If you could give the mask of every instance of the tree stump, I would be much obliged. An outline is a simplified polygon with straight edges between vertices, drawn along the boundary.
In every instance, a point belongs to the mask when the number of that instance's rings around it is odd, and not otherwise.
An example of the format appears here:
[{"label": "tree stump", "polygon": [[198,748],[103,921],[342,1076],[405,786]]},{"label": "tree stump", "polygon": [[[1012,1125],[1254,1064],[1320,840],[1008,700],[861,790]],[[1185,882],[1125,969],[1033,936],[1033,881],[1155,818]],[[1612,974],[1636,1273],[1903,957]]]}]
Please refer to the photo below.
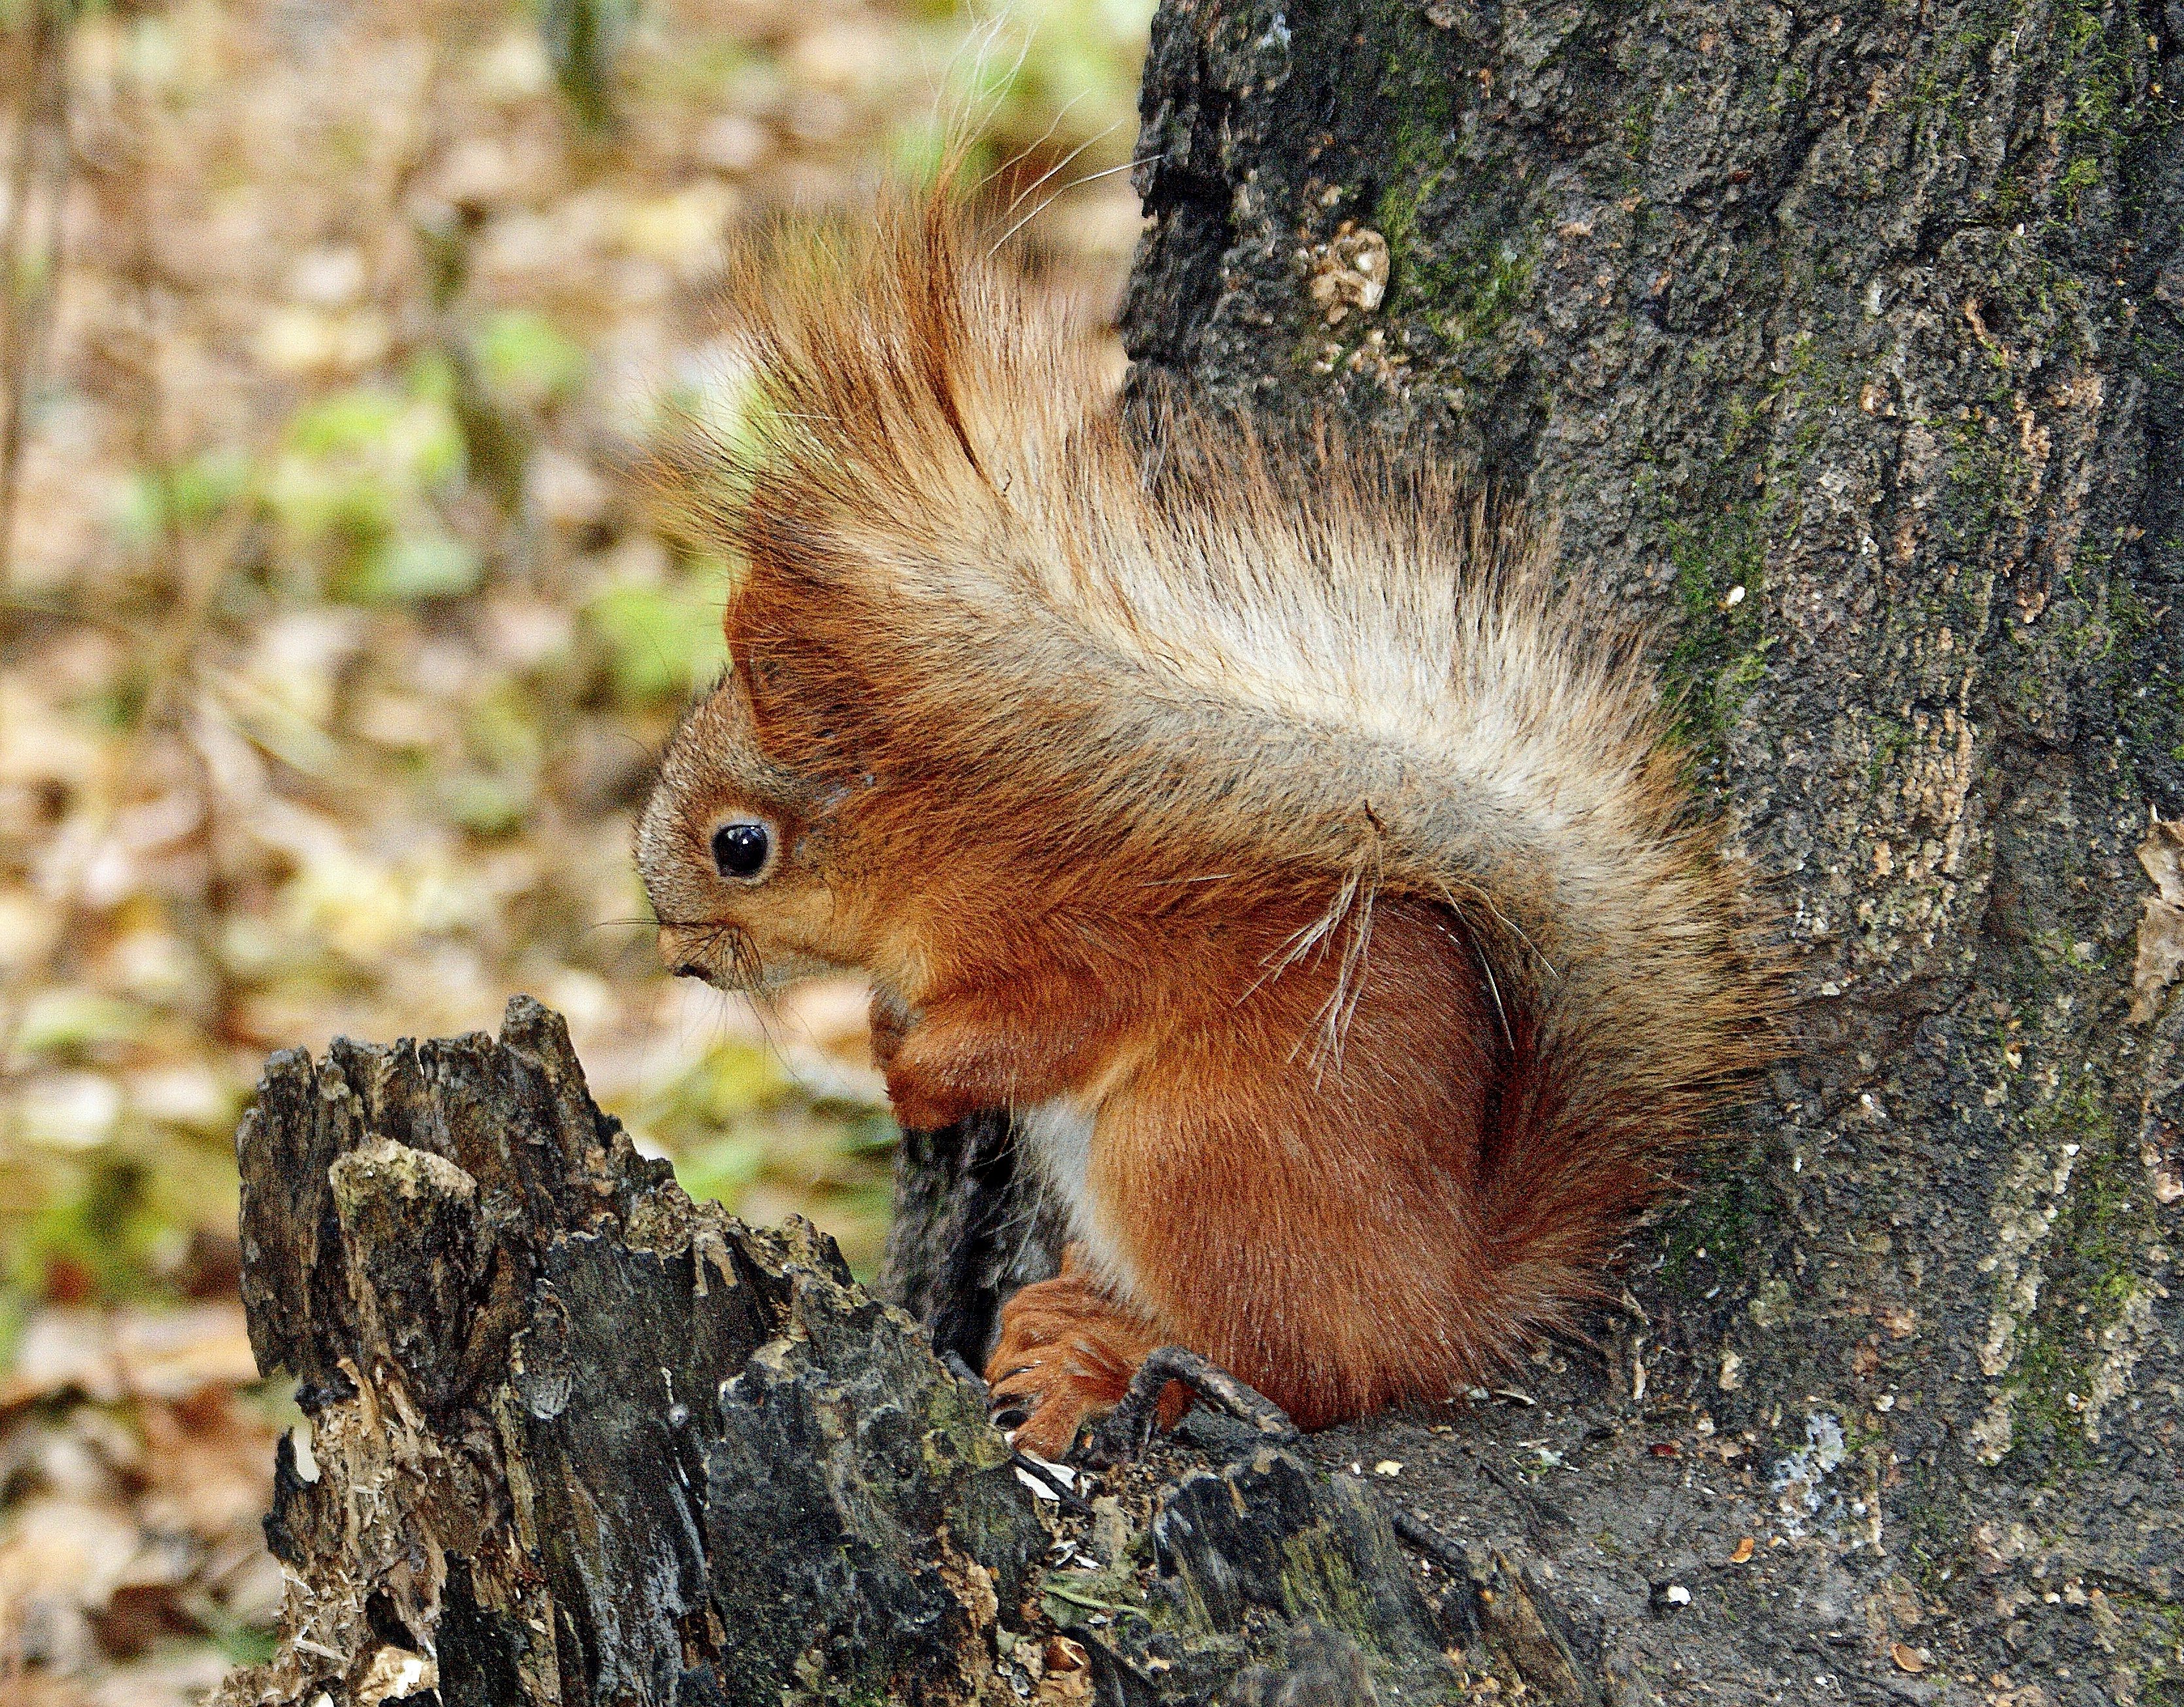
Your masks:
[{"label": "tree stump", "polygon": [[268,1537],[292,1577],[281,1655],[226,1687],[227,1702],[428,1699],[455,1704],[774,1701],[791,1684],[819,1699],[972,1700],[990,1683],[995,1609],[1017,1606],[1047,1537],[977,1394],[943,1369],[911,1321],[855,1288],[831,1241],[803,1224],[759,1232],[688,1197],[592,1105],[559,1018],[519,997],[502,1035],[276,1057],[240,1135],[246,1308],[261,1366],[296,1375],[310,1436],[283,1441]]}]

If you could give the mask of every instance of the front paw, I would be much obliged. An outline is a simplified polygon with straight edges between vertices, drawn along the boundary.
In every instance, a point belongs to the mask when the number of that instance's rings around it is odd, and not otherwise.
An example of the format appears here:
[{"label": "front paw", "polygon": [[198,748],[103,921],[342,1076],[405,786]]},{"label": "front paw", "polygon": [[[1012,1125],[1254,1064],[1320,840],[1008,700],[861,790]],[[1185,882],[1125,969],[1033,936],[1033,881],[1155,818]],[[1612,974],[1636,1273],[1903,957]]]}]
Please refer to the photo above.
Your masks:
[{"label": "front paw", "polygon": [[884,1073],[891,1069],[916,1019],[913,1012],[896,996],[883,990],[874,990],[868,1010],[872,1053],[874,1064]]}]

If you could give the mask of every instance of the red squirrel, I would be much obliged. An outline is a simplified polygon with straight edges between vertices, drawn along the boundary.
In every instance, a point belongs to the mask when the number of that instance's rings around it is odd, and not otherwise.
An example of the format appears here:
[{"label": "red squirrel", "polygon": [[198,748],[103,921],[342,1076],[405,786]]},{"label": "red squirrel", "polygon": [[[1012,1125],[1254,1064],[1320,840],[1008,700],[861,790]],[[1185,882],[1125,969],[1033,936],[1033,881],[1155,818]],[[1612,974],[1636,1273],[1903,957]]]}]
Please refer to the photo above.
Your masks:
[{"label": "red squirrel", "polygon": [[899,1119],[921,1129],[999,1107],[1072,1228],[1063,1272],[1007,1300],[987,1378],[1019,1446],[1059,1458],[1154,1347],[1175,1342],[1222,1364],[1310,1427],[1466,1388],[1602,1293],[1601,1269],[1711,1116],[1765,1058],[1772,980],[1750,929],[1743,884],[1691,806],[1637,635],[1585,597],[1554,591],[1551,545],[1486,511],[1445,472],[1399,467],[1359,445],[1292,454],[1185,410],[1128,421],[1099,340],[991,255],[972,220],[939,200],[820,226],[785,223],[744,247],[731,287],[749,369],[744,421],[677,455],[672,480],[713,539],[744,564],[724,615],[730,668],[670,740],[636,843],[668,965],[725,987],[764,990],[819,968],[857,968],[874,982],[875,1045]]}]

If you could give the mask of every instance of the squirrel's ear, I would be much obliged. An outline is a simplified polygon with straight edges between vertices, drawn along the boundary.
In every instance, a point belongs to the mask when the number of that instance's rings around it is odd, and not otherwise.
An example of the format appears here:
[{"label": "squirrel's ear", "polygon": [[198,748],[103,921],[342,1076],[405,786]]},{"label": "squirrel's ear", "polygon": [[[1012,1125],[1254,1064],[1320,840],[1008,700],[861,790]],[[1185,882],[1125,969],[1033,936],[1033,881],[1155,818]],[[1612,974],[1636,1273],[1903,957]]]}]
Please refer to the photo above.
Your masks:
[{"label": "squirrel's ear", "polygon": [[841,768],[845,762],[828,708],[805,689],[794,661],[757,644],[737,651],[728,677],[738,693],[755,744],[772,762],[808,784]]},{"label": "squirrel's ear", "polygon": [[763,694],[763,683],[751,650],[744,644],[731,648],[717,691],[738,702],[755,717]]}]

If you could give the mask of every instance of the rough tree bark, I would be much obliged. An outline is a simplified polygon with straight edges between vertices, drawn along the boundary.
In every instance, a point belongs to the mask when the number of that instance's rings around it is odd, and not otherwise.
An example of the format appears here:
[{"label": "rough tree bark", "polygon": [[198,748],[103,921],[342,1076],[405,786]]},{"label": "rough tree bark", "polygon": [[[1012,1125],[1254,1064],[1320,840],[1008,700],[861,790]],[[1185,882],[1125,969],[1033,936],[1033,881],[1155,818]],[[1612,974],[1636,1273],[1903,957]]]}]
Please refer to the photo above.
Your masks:
[{"label": "rough tree bark", "polygon": [[1626,1311],[1437,1418],[1385,1418],[1281,1449],[1203,1425],[1095,1512],[1031,1498],[924,1341],[977,1360],[1000,1292],[1051,1260],[1051,1222],[990,1123],[911,1141],[885,1288],[927,1325],[872,1306],[808,1234],[756,1235],[688,1203],[593,1111],[551,1021],[526,1007],[489,1040],[277,1061],[242,1141],[251,1313],[262,1358],[302,1375],[316,1446],[286,1450],[271,1536],[296,1576],[282,1654],[229,1700],[487,1703],[1082,1697],[1114,1702],[1418,1700],[1485,1685],[1560,1702],[1896,1700],[2034,1704],[2184,1701],[2184,1353],[2174,1291],[2184,1190],[2184,869],[2162,818],[2184,814],[2184,134],[2172,122],[2184,10],[2146,1],[1861,0],[1805,11],[1764,0],[1168,2],[1156,21],[1139,154],[1150,226],[1125,320],[1139,386],[1175,385],[1268,416],[1340,410],[1466,466],[1558,518],[1566,565],[1654,612],[1698,773],[1780,910],[1803,1007],[1799,1047],[1685,1202],[1632,1243]]},{"label": "rough tree bark", "polygon": [[1752,1116],[1755,1140],[1637,1252],[1652,1392],[1687,1395],[1776,1464],[1839,1431],[1846,1632],[1803,1676],[2008,1678],[2059,1700],[2184,1700],[2184,1485],[2177,1245],[2184,1229],[2184,1001],[2159,982],[2179,951],[2179,837],[2151,822],[2184,814],[2184,6],[2072,0],[1368,1],[1361,5],[1170,0],[1156,21],[1139,153],[1150,230],[1125,324],[1137,370],[1257,410],[1334,404],[1468,466],[1560,518],[1564,563],[1662,616],[1663,662],[1709,783],[1780,903],[1807,1008],[1803,1052]]}]

